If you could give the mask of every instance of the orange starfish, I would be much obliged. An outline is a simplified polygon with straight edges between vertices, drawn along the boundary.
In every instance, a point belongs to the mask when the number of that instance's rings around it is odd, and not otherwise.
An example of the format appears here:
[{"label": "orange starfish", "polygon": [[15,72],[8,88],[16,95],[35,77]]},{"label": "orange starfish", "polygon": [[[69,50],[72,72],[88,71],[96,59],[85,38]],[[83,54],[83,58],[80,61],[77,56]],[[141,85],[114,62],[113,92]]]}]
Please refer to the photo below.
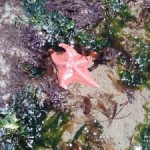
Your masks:
[{"label": "orange starfish", "polygon": [[72,47],[66,44],[62,43],[61,43],[58,45],[66,50],[62,55],[55,52],[51,54],[51,57],[55,65],[56,65],[58,77],[59,83],[60,86],[66,89],[67,89],[67,86],[71,83],[77,82],[79,83],[93,87],[98,87],[98,84],[94,81],[90,75],[89,71],[88,70],[88,66],[91,61],[92,61],[92,57],[88,56],[89,57],[86,57],[77,53]]}]

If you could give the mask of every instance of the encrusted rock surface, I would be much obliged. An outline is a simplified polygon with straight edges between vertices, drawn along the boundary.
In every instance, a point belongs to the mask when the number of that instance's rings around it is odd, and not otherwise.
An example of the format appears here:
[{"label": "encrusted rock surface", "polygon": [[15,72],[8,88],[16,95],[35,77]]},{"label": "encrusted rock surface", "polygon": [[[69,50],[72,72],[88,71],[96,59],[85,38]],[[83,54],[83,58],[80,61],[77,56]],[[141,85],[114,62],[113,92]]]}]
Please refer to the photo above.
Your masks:
[{"label": "encrusted rock surface", "polygon": [[[4,101],[9,100],[10,94],[23,87],[31,84],[34,85],[36,84],[42,86],[47,83],[47,78],[40,79],[35,81],[34,79],[30,80],[28,75],[23,72],[20,67],[20,64],[25,61],[29,61],[31,63],[36,65],[38,59],[41,60],[41,58],[36,58],[36,54],[23,47],[22,42],[20,38],[22,33],[22,28],[25,28],[20,26],[16,27],[12,25],[15,17],[22,15],[22,11],[16,2],[12,10],[12,2],[2,3],[5,1],[3,0],[0,3],[0,13],[1,11],[0,20],[0,55],[0,106]],[[150,94],[148,90],[144,89],[143,91],[137,91],[133,94],[136,99],[132,101],[132,104],[125,105],[122,110],[114,119],[110,125],[108,125],[108,118],[103,114],[99,111],[93,109],[91,113],[100,121],[104,127],[104,134],[106,138],[112,138],[116,145],[116,150],[122,150],[130,145],[129,137],[131,137],[134,130],[135,125],[139,122],[143,120],[143,113],[142,104],[149,100]],[[89,96],[91,101],[94,106],[97,100],[105,101],[105,99],[100,96],[106,94],[114,94],[113,101],[117,103],[117,112],[121,108],[122,104],[126,102],[128,98],[126,93],[118,92],[117,90],[108,76],[109,71],[115,71],[108,66],[102,65],[95,70],[91,72],[92,76],[98,83],[100,87],[95,89],[77,84],[70,85],[69,90],[71,94],[68,98],[68,103],[78,103],[83,101],[83,96]],[[82,1],[75,0],[73,7],[69,7],[72,1],[66,0],[67,4],[63,4],[64,0],[60,1],[55,0],[54,3],[58,2],[58,5],[54,8],[52,6],[52,2],[47,4],[50,10],[50,11],[59,10],[67,16],[71,17],[75,21],[77,26],[82,27],[90,24],[93,20],[93,16],[98,7],[100,6],[100,13],[102,10],[100,3],[93,8],[94,2]],[[83,109],[75,109],[74,112],[78,117],[83,113]],[[101,14],[96,14],[97,19],[103,18],[103,13]],[[81,5],[80,9],[76,13],[77,5]],[[107,101],[108,105],[108,110],[112,103]],[[80,14],[83,9],[83,14],[76,18]],[[71,136],[68,134],[68,138]]]},{"label": "encrusted rock surface", "polygon": [[56,11],[60,11],[61,13],[69,18],[70,18],[75,21],[76,26],[80,28],[84,27],[88,25],[90,25],[94,23],[100,22],[104,17],[104,12],[102,6],[100,2],[96,2],[95,0],[76,0],[54,0],[52,1],[48,1],[45,7],[50,11],[52,12]]}]

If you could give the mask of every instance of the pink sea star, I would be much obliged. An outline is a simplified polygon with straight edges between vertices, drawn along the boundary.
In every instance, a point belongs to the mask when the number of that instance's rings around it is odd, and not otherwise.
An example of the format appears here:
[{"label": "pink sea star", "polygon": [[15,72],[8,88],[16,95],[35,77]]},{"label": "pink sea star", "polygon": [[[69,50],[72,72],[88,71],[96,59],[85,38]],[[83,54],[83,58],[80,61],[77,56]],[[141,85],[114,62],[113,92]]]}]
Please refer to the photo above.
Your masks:
[{"label": "pink sea star", "polygon": [[79,83],[93,87],[98,87],[98,85],[93,79],[90,75],[89,71],[88,70],[89,63],[92,61],[92,57],[88,56],[89,57],[86,57],[77,53],[72,47],[66,44],[62,43],[61,43],[58,45],[66,50],[63,54],[59,54],[56,52],[52,53],[51,56],[52,59],[57,69],[58,78],[59,82],[59,85],[64,88],[67,89],[67,86],[71,83],[77,82]]}]

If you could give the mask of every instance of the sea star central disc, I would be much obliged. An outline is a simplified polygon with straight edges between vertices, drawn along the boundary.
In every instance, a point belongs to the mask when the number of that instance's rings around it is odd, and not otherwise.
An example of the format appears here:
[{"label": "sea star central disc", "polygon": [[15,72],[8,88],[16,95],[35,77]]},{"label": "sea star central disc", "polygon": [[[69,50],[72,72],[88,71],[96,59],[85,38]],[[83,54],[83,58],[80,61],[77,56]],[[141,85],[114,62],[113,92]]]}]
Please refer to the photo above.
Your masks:
[{"label": "sea star central disc", "polygon": [[57,69],[58,78],[59,82],[59,85],[64,88],[67,89],[67,86],[71,83],[77,82],[79,83],[93,87],[98,87],[98,85],[93,79],[90,75],[89,70],[88,72],[88,67],[92,59],[90,56],[86,57],[79,54],[70,46],[66,44],[62,43],[61,43],[58,45],[66,50],[63,54],[59,54],[55,52],[51,54],[51,57]]}]

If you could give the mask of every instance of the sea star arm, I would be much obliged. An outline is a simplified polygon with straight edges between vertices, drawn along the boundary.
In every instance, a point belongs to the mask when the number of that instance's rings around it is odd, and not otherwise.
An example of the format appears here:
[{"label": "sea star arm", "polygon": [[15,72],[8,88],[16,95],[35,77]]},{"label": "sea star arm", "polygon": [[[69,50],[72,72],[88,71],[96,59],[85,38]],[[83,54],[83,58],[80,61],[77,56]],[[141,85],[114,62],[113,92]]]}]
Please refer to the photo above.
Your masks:
[{"label": "sea star arm", "polygon": [[76,62],[76,65],[80,67],[84,67],[83,66],[88,68],[90,63],[91,63],[92,59],[92,57],[90,56],[78,56],[78,60],[80,60]]},{"label": "sea star arm", "polygon": [[61,43],[58,45],[66,50],[66,55],[70,58],[74,58],[80,56],[82,56],[78,54],[75,50],[76,49],[74,49],[70,46],[64,43]]},{"label": "sea star arm", "polygon": [[84,68],[77,68],[76,71],[75,75],[76,73],[76,79],[75,77],[76,82],[78,82],[82,84],[87,85],[94,87],[99,87],[99,85],[94,81],[89,72],[87,69],[88,68],[82,67]]},{"label": "sea star arm", "polygon": [[58,74],[59,85],[65,89],[67,89],[67,86],[74,81],[73,72],[72,70],[67,70],[64,68],[65,69],[60,68],[62,69],[58,70],[57,74]]}]

